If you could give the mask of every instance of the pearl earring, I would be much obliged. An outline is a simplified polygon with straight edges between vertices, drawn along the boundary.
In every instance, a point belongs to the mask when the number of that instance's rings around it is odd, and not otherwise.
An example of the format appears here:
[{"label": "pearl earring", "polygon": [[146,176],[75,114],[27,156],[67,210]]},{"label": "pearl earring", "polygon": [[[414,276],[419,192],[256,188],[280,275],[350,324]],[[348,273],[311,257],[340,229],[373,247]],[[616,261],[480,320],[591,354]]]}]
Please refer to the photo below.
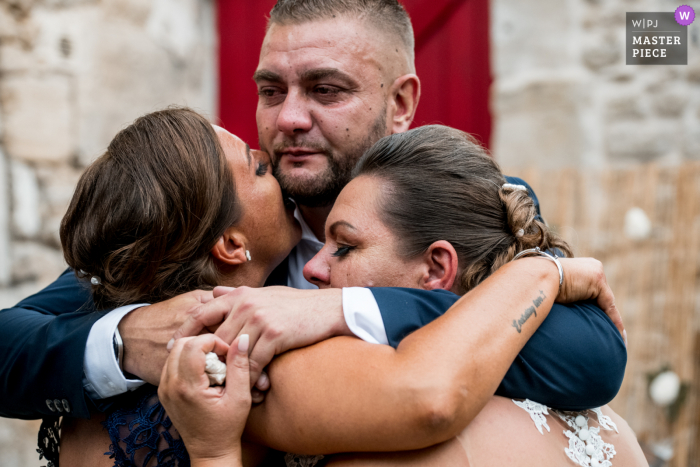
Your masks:
[{"label": "pearl earring", "polygon": [[248,261],[251,261],[251,256],[249,250],[246,250],[246,257]]}]

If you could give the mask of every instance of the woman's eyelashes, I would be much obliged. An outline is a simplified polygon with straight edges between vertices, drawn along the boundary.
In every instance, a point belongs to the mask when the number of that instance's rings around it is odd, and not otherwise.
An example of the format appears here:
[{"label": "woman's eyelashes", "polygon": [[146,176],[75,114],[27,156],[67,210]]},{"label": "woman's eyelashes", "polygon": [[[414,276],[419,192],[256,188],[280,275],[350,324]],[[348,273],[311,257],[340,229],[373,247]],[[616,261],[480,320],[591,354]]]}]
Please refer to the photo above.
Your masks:
[{"label": "woman's eyelashes", "polygon": [[336,251],[332,253],[333,258],[334,257],[341,257],[346,256],[349,252],[355,248],[356,247],[345,245],[338,245]]},{"label": "woman's eyelashes", "polygon": [[268,163],[260,162],[257,167],[256,172],[256,176],[262,176],[266,174],[268,170],[269,165]]}]

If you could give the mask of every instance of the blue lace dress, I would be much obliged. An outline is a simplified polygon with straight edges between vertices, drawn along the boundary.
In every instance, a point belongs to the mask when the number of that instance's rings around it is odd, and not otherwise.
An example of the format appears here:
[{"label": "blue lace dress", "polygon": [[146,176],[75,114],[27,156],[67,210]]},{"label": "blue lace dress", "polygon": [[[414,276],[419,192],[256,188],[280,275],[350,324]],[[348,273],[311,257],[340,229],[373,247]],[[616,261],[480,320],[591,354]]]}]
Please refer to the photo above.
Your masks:
[{"label": "blue lace dress", "polygon": [[[190,467],[190,460],[184,444],[177,430],[171,422],[158,398],[156,386],[146,385],[133,393],[118,398],[118,405],[111,408],[103,425],[109,434],[111,444],[106,454],[115,460],[114,467]],[[266,459],[265,465],[285,465],[289,467],[320,467],[319,462],[324,456],[301,456],[286,453],[283,460],[273,455]]]},{"label": "blue lace dress", "polygon": [[111,442],[107,454],[115,460],[115,467],[190,467],[190,461],[185,446],[176,429],[171,422],[157,396],[157,387],[150,385],[146,385],[127,397],[121,398],[118,406],[112,409],[103,425],[108,432]]}]

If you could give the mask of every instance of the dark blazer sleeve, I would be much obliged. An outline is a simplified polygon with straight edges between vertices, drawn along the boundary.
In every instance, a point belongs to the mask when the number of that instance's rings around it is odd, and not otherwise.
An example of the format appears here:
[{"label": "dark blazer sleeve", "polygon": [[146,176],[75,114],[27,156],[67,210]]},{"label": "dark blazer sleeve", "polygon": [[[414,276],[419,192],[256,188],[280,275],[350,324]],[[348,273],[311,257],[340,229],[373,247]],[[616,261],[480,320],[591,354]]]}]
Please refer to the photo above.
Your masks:
[{"label": "dark blazer sleeve", "polygon": [[63,415],[49,410],[46,400],[67,400],[73,416],[88,418],[90,401],[85,394],[83,386],[83,362],[87,339],[92,326],[103,314],[95,312],[89,289],[79,282],[72,270],[67,270],[55,282],[36,294],[20,302],[14,307],[0,311],[0,387],[2,391],[0,398],[0,416],[25,419],[34,419],[49,415]]},{"label": "dark blazer sleeve", "polygon": [[[608,317],[594,304],[585,302],[569,305],[555,304],[548,316],[519,354],[505,376],[496,393],[504,397],[530,399],[554,408],[566,410],[579,410],[601,406],[613,399],[619,390],[624,374],[627,357],[625,345],[618,331]],[[428,291],[417,289],[387,288],[373,288],[372,291],[381,312],[390,345],[396,347],[404,337],[440,316],[458,300],[458,296],[446,291]]]}]

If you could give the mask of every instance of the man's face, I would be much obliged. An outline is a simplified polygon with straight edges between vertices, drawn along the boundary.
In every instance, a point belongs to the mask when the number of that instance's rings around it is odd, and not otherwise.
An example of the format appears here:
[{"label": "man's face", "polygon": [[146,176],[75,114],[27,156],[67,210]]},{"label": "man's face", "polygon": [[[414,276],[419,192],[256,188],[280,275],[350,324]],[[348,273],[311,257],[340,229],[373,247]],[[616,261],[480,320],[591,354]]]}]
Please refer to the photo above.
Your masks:
[{"label": "man's face", "polygon": [[256,116],[261,148],[270,154],[274,167],[274,173],[284,191],[302,205],[314,207],[332,204],[340,191],[349,180],[352,169],[364,151],[387,133],[387,93],[394,68],[377,31],[346,16],[333,19],[289,25],[272,24],[265,38],[255,78],[259,94]]}]

